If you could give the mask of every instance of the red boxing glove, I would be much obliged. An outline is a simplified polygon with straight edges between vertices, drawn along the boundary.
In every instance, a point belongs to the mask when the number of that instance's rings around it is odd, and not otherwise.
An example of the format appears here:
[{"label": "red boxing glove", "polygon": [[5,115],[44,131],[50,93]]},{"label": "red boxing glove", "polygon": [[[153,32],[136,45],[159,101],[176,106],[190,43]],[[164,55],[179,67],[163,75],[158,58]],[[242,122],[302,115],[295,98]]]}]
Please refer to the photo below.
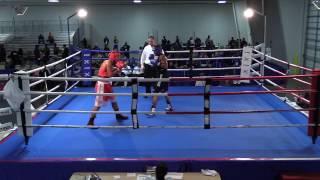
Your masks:
[{"label": "red boxing glove", "polygon": [[122,61],[117,61],[115,66],[120,70],[121,70],[126,66],[124,62]]}]

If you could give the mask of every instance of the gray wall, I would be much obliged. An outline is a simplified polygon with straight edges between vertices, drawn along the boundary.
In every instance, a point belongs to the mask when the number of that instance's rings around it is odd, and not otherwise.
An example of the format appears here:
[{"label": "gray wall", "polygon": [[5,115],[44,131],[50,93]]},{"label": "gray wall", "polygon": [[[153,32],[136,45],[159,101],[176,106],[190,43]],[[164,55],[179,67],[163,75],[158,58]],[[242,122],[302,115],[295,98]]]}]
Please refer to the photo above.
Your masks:
[{"label": "gray wall", "polygon": [[[272,55],[279,58],[292,62],[294,58],[295,54],[297,54],[299,58],[301,64],[303,63],[302,56],[303,58],[304,31],[305,27],[304,23],[305,17],[305,0],[265,0],[266,6],[266,12],[268,19],[268,45],[272,47]],[[250,20],[251,33],[254,42],[263,42],[263,18],[258,16]],[[261,10],[261,6],[260,1],[254,0],[247,0],[249,6]]]},{"label": "gray wall", "polygon": [[[221,5],[219,4],[212,4],[174,5],[101,5],[100,6],[92,5],[86,7],[89,13],[87,18],[84,20],[86,24],[86,35],[92,45],[97,44],[102,47],[102,39],[106,34],[111,40],[115,34],[117,35],[122,45],[126,39],[135,50],[143,44],[148,34],[152,34],[160,38],[165,34],[172,42],[177,34],[181,36],[181,40],[186,41],[188,37],[195,35],[203,39],[208,35],[211,35],[215,42],[221,45],[225,45],[231,36],[237,36],[232,5],[228,4]],[[64,19],[80,7],[66,6],[31,6],[25,16],[16,16],[15,20],[55,20]],[[11,20],[14,12],[8,7],[0,7],[0,20]],[[248,24],[240,13],[239,19],[240,33],[248,39]],[[241,8],[245,7],[245,2],[241,1],[237,3],[237,11],[242,12]],[[73,18],[75,23],[77,18]]]}]

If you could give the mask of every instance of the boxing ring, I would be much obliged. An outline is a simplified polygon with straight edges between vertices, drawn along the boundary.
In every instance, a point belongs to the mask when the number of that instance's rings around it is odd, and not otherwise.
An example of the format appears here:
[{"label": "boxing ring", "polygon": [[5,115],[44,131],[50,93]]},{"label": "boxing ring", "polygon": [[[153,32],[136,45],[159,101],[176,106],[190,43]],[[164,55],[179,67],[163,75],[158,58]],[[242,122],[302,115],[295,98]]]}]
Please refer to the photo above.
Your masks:
[{"label": "boxing ring", "polygon": [[[251,53],[250,74],[243,74],[243,56],[227,57],[197,58],[169,58],[169,61],[188,61],[189,69],[170,69],[170,71],[186,71],[188,77],[173,77],[166,79],[146,79],[139,77],[124,77],[105,79],[92,77],[84,70],[82,75],[74,73],[79,67],[92,70],[83,64],[92,58],[88,54],[88,50],[76,53],[52,64],[25,72],[19,72],[10,77],[21,89],[26,97],[18,110],[14,111],[18,118],[18,129],[0,142],[0,174],[6,174],[5,180],[24,177],[44,179],[65,179],[71,176],[72,172],[80,171],[139,172],[144,171],[146,166],[154,165],[165,161],[171,171],[198,171],[202,168],[216,169],[224,179],[235,179],[241,174],[247,179],[269,179],[278,176],[281,172],[298,170],[305,171],[316,171],[320,161],[320,145],[317,141],[319,121],[319,71],[284,62],[271,56],[267,56],[268,61],[276,61],[301,70],[302,74],[294,75],[279,71],[259,59],[260,51],[251,48]],[[96,95],[112,95],[110,94],[96,94],[93,87],[89,86],[92,82],[108,80],[114,82],[127,82],[131,86],[113,88],[120,107],[120,113],[131,115],[129,120],[120,122],[116,121],[110,105],[103,106],[96,117],[96,127],[86,126]],[[193,68],[193,61],[216,60],[220,61],[237,60],[242,62],[236,67]],[[150,111],[151,101],[150,96],[172,96],[173,112],[164,112],[165,104],[160,98],[155,118],[146,116]],[[160,81],[178,84],[170,86],[168,93],[144,93],[144,87],[140,86],[142,82],[157,82]],[[194,71],[222,71],[224,70],[239,73],[220,76],[196,76]],[[223,51],[240,51],[244,57],[243,50],[186,50],[166,53],[203,53]],[[302,88],[286,88],[279,80],[286,81],[291,80],[301,84]],[[290,95],[310,106],[306,108],[299,107],[288,99],[286,95]],[[36,77],[31,74],[43,70],[45,77]],[[47,69],[58,66],[55,73],[47,74]],[[43,83],[42,91],[32,89],[32,87]],[[276,75],[264,75],[266,69],[272,70]],[[34,108],[34,103],[42,99],[44,104]],[[310,93],[309,99],[303,97],[301,93]],[[21,174],[13,173],[18,167]],[[55,82],[55,84],[49,88],[49,82]],[[189,83],[180,87],[179,83]],[[203,86],[193,86],[199,83]]]}]

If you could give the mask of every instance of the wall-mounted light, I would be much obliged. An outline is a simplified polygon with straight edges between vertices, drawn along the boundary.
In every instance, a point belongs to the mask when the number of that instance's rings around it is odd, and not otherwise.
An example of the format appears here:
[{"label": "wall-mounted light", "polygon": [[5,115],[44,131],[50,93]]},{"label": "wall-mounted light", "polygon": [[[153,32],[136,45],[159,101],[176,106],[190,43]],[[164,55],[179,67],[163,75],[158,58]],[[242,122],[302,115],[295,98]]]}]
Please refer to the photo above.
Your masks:
[{"label": "wall-mounted light", "polygon": [[81,18],[83,18],[87,16],[88,12],[84,9],[80,9],[79,11],[78,9],[77,15]]},{"label": "wall-mounted light", "polygon": [[142,0],[133,0],[133,3],[142,3]]},{"label": "wall-mounted light", "polygon": [[253,9],[249,8],[245,10],[244,13],[244,17],[248,18],[252,18],[254,16],[255,12]]},{"label": "wall-mounted light", "polygon": [[49,3],[59,3],[59,0],[48,0]]},{"label": "wall-mounted light", "polygon": [[216,2],[219,4],[224,4],[228,2],[225,0],[220,0]]}]

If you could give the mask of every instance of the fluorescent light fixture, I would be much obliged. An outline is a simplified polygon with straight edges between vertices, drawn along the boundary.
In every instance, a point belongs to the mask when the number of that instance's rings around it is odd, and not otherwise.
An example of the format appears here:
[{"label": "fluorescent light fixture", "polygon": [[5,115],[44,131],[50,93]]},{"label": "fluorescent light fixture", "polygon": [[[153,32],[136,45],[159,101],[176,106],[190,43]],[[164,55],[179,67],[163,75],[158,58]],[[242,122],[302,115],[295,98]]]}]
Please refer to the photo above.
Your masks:
[{"label": "fluorescent light fixture", "polygon": [[244,13],[244,17],[248,18],[252,18],[254,16],[255,12],[253,9],[249,8],[245,10]]},{"label": "fluorescent light fixture", "polygon": [[48,0],[49,3],[58,3],[60,1],[58,0]]},{"label": "fluorescent light fixture", "polygon": [[220,0],[216,2],[219,4],[224,4],[228,2],[225,0]]},{"label": "fluorescent light fixture", "polygon": [[319,10],[320,10],[320,1],[318,0],[316,0],[312,2],[315,7]]},{"label": "fluorescent light fixture", "polygon": [[143,1],[141,0],[133,0],[134,3],[141,3]]},{"label": "fluorescent light fixture", "polygon": [[77,15],[81,18],[83,18],[87,16],[88,12],[84,9],[80,9],[80,11],[79,9]]}]

